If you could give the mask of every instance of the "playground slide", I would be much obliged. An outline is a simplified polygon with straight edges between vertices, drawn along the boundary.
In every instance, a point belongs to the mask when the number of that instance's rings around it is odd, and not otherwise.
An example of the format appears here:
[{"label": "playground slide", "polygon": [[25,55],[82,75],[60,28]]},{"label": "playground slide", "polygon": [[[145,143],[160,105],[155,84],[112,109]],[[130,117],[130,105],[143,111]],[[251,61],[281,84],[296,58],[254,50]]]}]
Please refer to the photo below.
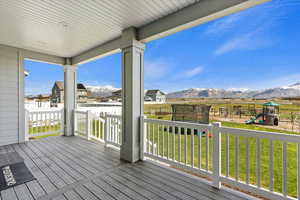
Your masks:
[{"label": "playground slide", "polygon": [[259,114],[255,117],[251,118],[251,119],[246,121],[246,124],[254,124],[258,118],[262,117],[264,115],[261,113]]}]

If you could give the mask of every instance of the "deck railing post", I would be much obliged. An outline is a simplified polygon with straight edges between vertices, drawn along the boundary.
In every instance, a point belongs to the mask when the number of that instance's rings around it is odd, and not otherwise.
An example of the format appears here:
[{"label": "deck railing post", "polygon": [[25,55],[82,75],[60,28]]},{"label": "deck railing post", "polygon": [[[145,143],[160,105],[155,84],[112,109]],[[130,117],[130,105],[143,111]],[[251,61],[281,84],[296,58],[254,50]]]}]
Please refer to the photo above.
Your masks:
[{"label": "deck railing post", "polygon": [[104,113],[104,121],[105,119],[104,127],[105,125],[104,134],[104,139],[105,147],[107,147],[107,139],[109,132],[109,127],[110,129],[108,122],[109,124],[108,119],[107,113]]},{"label": "deck railing post", "polygon": [[92,119],[91,115],[91,111],[87,111],[86,118],[86,135],[88,140],[90,140],[91,132],[91,121],[92,123],[91,117]]},{"label": "deck railing post", "polygon": [[76,137],[78,129],[77,119],[77,115],[76,110],[73,111],[74,123],[74,134]]},{"label": "deck railing post", "polygon": [[28,110],[25,110],[25,134],[24,132],[25,136],[25,142],[28,141],[29,141],[29,116],[30,114]]},{"label": "deck railing post", "polygon": [[[64,131],[65,117],[64,113],[64,109],[61,109],[60,114],[61,114],[60,119],[60,133],[62,133],[63,135]],[[74,126],[77,125],[75,120],[73,120]],[[78,130],[74,128],[74,134],[75,136],[75,131]],[[75,112],[75,111],[76,110],[72,111]]]},{"label": "deck railing post", "polygon": [[146,132],[146,127],[145,120],[147,117],[142,115],[140,118],[140,140],[141,138],[140,145],[141,145],[140,150],[141,148],[140,155],[140,160],[144,160],[145,159],[144,157],[144,153],[146,149],[146,135],[145,130]]},{"label": "deck railing post", "polygon": [[221,139],[220,130],[221,124],[220,122],[216,122],[212,124],[213,142],[213,187],[218,188],[218,190],[221,186],[220,178],[221,172]]}]

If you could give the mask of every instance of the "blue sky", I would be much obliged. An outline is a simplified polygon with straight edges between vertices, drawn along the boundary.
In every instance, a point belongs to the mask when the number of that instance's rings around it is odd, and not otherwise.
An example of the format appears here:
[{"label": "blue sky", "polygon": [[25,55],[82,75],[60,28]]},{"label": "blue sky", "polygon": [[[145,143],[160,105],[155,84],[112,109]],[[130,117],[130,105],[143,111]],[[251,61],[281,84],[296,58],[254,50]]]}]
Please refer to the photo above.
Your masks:
[{"label": "blue sky", "polygon": [[[275,0],[274,1],[228,16],[209,23],[192,28],[146,44],[145,57],[145,89],[160,89],[167,92],[190,88],[237,88],[260,89],[289,85],[300,81],[300,52],[299,48],[300,40],[300,0]],[[90,85],[110,85],[114,87],[121,87],[121,54],[116,54],[79,66],[78,73],[78,81]],[[26,61],[24,67],[30,71],[30,76],[26,78],[26,94],[50,93],[54,80],[63,80],[63,69],[59,66]]]}]

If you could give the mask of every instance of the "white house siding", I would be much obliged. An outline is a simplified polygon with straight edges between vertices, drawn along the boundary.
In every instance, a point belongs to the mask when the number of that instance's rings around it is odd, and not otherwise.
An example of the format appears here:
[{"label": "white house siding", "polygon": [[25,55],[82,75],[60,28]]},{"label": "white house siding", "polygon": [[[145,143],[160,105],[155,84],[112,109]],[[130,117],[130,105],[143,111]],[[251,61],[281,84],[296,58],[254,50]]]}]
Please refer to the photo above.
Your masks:
[{"label": "white house siding", "polygon": [[17,51],[13,49],[2,47],[0,45],[0,146],[19,142],[19,111],[20,107],[19,102],[19,55]]}]

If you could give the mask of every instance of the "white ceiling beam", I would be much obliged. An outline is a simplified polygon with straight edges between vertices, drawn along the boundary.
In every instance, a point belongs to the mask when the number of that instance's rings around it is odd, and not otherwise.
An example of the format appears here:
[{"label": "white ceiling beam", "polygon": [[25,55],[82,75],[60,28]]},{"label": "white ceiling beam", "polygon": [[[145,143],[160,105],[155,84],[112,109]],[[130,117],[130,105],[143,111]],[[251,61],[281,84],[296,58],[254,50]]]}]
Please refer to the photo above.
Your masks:
[{"label": "white ceiling beam", "polygon": [[23,52],[22,56],[23,55],[25,59],[41,62],[43,62],[53,64],[64,65],[66,61],[65,61],[66,59],[65,58],[52,55],[41,53],[33,51],[23,49],[19,49]]},{"label": "white ceiling beam", "polygon": [[193,4],[182,9],[158,20],[148,24],[138,29],[138,39],[143,42],[148,42],[152,40],[158,39],[177,32],[217,19],[248,8],[261,4],[271,0],[202,0],[197,3]]},{"label": "white ceiling beam", "polygon": [[65,58],[57,56],[41,53],[24,49],[20,48],[13,47],[6,45],[0,44],[0,48],[4,50],[12,50],[21,53],[23,58],[36,61],[48,63],[53,64],[64,65],[65,63]]},{"label": "white ceiling beam", "polygon": [[81,54],[72,58],[72,64],[83,64],[92,60],[95,59],[109,55],[120,51],[120,48],[122,43],[122,39],[121,36],[110,41],[100,45],[85,52],[84,52]]},{"label": "white ceiling beam", "polygon": [[[261,4],[271,0],[202,0],[197,3],[186,7],[176,12],[166,16],[153,22],[143,26],[137,29],[137,39],[143,42],[147,42],[164,37],[171,34],[193,27],[197,25],[202,24],[227,15]],[[91,60],[105,56],[119,51],[120,47],[122,43],[121,36],[115,39],[100,45],[87,51],[72,58],[72,64],[82,64]]]}]

